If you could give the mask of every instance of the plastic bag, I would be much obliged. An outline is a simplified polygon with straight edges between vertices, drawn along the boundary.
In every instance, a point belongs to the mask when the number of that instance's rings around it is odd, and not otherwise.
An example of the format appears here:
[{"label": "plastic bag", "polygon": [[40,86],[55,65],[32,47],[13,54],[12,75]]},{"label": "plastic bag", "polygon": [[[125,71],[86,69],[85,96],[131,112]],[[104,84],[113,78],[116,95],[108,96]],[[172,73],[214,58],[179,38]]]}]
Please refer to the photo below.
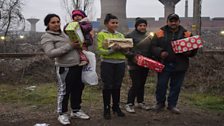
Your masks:
[{"label": "plastic bag", "polygon": [[98,77],[96,71],[96,61],[95,54],[89,51],[85,51],[85,49],[83,52],[86,56],[89,61],[88,65],[84,66],[82,70],[82,82],[86,84],[93,85],[97,85],[98,83]]}]

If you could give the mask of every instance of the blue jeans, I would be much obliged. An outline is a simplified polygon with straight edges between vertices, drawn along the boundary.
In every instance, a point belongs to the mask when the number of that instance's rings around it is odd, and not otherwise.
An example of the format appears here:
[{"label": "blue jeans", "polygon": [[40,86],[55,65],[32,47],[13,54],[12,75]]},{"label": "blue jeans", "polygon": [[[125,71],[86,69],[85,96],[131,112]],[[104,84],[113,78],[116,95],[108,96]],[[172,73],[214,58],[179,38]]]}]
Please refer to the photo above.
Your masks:
[{"label": "blue jeans", "polygon": [[180,91],[182,85],[184,80],[185,74],[186,71],[174,71],[174,69],[173,64],[168,64],[164,69],[164,71],[160,73],[158,73],[158,78],[156,90],[156,96],[157,104],[165,105],[166,98],[166,94],[168,87],[168,83],[170,88],[169,87],[168,103],[168,107],[176,107]]}]

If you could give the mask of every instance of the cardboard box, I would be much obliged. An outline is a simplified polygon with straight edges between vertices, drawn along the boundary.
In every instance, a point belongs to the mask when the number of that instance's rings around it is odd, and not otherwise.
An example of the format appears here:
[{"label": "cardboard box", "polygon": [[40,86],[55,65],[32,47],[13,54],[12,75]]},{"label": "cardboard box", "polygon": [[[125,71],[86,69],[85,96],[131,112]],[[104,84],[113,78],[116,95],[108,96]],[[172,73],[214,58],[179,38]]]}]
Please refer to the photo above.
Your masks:
[{"label": "cardboard box", "polygon": [[165,66],[162,64],[156,61],[149,58],[145,57],[141,55],[137,55],[135,56],[135,60],[137,64],[137,65],[148,68],[157,72],[162,72],[162,70],[163,70]]},{"label": "cardboard box", "polygon": [[84,37],[82,31],[78,22],[71,22],[70,24],[69,22],[65,29],[66,34],[67,34],[72,42],[77,41],[77,40],[81,43],[85,42],[84,41]]},{"label": "cardboard box", "polygon": [[197,49],[203,47],[203,43],[202,40],[199,35],[195,35],[197,36],[194,36],[178,40],[174,41],[171,42],[172,47],[174,52],[177,53],[181,53],[193,50],[193,49]]},{"label": "cardboard box", "polygon": [[117,44],[122,48],[132,48],[133,46],[133,39],[131,38],[124,38],[120,39],[116,38],[117,39],[113,38],[109,38],[111,39],[106,39],[104,43],[104,47],[106,48],[110,48],[116,44]]}]

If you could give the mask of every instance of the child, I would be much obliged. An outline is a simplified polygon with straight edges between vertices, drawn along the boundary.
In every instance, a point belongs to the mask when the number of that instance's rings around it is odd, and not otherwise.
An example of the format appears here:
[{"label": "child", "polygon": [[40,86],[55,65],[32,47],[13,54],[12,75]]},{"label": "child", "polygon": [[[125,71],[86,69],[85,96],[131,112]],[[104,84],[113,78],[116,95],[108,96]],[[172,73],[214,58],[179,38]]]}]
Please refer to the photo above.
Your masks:
[{"label": "child", "polygon": [[106,120],[111,119],[110,109],[111,101],[111,96],[113,100],[112,108],[113,112],[117,114],[120,117],[126,116],[125,115],[121,110],[119,106],[120,100],[120,90],[125,71],[125,59],[126,59],[122,48],[117,44],[108,49],[109,48],[104,48],[103,43],[105,39],[112,38],[124,38],[124,35],[119,32],[116,31],[116,30],[118,26],[118,18],[115,16],[111,14],[107,14],[104,20],[104,23],[106,27],[106,29],[98,33],[97,40],[98,44],[97,48],[101,57],[101,76],[103,83],[103,89],[102,94],[103,92],[104,111],[103,115]]},{"label": "child", "polygon": [[[88,50],[88,46],[92,45],[93,43],[93,35],[91,34],[92,30],[92,26],[87,17],[87,16],[84,11],[80,10],[73,10],[72,13],[72,18],[74,22],[79,22],[79,24],[81,28],[85,40],[82,46],[83,51],[84,50]],[[84,53],[83,53],[82,50],[79,51],[80,55],[80,64],[78,65],[82,66],[88,64],[88,60]]]}]

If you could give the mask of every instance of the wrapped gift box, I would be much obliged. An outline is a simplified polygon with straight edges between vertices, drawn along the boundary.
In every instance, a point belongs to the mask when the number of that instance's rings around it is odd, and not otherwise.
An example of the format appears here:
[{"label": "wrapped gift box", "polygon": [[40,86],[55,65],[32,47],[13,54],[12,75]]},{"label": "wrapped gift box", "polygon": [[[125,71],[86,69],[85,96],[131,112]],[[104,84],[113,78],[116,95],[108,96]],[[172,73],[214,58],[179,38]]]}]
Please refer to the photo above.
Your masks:
[{"label": "wrapped gift box", "polygon": [[77,40],[81,43],[85,42],[84,41],[84,37],[79,24],[78,22],[70,22],[72,23],[68,23],[68,24],[65,28],[65,32],[69,37],[72,42],[77,41]]},{"label": "wrapped gift box", "polygon": [[137,55],[135,56],[135,60],[137,64],[137,65],[148,68],[157,72],[162,72],[162,71],[165,66],[162,64],[149,58],[145,57],[141,55]]},{"label": "wrapped gift box", "polygon": [[122,39],[116,38],[109,38],[111,39],[106,39],[104,43],[104,47],[107,48],[109,48],[115,45],[116,44],[117,44],[122,48],[132,48],[133,46],[133,39],[131,38],[120,38]]},{"label": "wrapped gift box", "polygon": [[174,41],[171,42],[172,47],[174,52],[177,53],[181,53],[189,51],[195,49],[203,47],[203,44],[201,39],[199,35],[195,35],[197,36],[194,36],[178,40]]}]

